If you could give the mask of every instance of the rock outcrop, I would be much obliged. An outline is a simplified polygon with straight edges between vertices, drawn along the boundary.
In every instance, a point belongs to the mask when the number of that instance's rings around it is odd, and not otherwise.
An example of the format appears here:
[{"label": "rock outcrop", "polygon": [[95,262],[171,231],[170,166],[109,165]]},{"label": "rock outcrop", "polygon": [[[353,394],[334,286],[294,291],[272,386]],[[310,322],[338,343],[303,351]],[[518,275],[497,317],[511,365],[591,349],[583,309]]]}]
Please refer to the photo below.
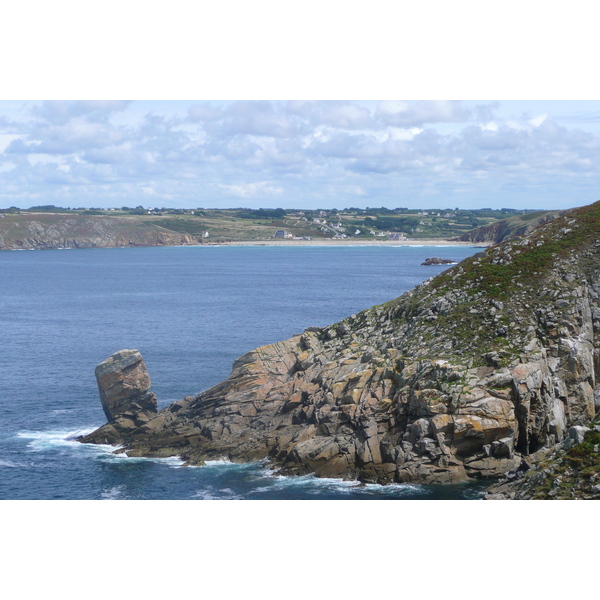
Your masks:
[{"label": "rock outcrop", "polygon": [[382,482],[454,482],[473,477],[497,477],[520,468],[526,458],[563,440],[572,426],[587,426],[595,415],[600,363],[600,202],[549,221],[526,236],[493,247],[449,269],[393,301],[362,312],[326,328],[314,328],[283,342],[258,348],[236,360],[229,379],[202,393],[173,403],[136,429],[124,431],[117,440],[129,455],[160,456],[178,455],[193,465],[222,456],[240,462],[267,458],[285,474],[313,474]]},{"label": "rock outcrop", "polygon": [[81,440],[90,443],[115,443],[123,436],[135,430],[155,417],[157,412],[157,400],[155,395],[149,391],[151,383],[144,361],[138,350],[122,350],[115,353],[97,366],[95,371],[102,407],[108,420],[107,424]]},{"label": "rock outcrop", "polygon": [[444,259],[437,257],[432,257],[430,258],[426,258],[424,262],[420,264],[427,266],[432,265],[440,265],[457,264],[455,260],[449,259]]}]

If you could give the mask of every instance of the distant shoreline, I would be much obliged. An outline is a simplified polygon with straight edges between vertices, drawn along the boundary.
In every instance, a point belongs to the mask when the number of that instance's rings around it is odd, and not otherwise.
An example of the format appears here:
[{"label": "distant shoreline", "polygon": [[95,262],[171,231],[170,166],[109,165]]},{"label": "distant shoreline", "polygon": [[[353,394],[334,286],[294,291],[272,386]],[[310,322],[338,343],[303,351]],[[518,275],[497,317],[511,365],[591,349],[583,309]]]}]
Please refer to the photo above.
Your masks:
[{"label": "distant shoreline", "polygon": [[400,241],[384,240],[364,240],[342,239],[338,240],[328,239],[298,240],[281,240],[267,239],[265,240],[243,241],[232,241],[213,243],[208,242],[203,245],[228,246],[473,246],[488,247],[491,243],[478,243],[458,241],[451,241],[443,239],[409,240]]}]

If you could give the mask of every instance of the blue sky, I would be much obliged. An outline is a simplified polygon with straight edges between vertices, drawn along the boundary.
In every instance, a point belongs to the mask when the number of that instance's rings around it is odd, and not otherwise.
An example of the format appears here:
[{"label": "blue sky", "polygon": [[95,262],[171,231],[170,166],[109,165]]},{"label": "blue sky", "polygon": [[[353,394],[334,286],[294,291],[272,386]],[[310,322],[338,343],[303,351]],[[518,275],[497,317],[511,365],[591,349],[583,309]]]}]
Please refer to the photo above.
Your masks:
[{"label": "blue sky", "polygon": [[168,207],[272,207],[341,208],[350,206],[462,207],[562,208],[587,204],[600,198],[600,101],[375,101],[86,101],[0,101],[0,206],[26,207],[42,204],[77,207],[149,206]]}]

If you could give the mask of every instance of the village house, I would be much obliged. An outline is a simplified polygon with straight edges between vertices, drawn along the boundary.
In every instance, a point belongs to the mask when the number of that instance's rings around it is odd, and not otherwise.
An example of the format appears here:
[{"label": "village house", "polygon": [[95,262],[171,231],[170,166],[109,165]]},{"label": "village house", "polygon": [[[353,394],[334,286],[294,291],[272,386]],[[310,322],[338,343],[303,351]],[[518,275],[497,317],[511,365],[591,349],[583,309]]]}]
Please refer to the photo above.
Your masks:
[{"label": "village house", "polygon": [[285,230],[277,230],[275,234],[274,238],[279,238],[290,239],[294,237],[293,234]]}]

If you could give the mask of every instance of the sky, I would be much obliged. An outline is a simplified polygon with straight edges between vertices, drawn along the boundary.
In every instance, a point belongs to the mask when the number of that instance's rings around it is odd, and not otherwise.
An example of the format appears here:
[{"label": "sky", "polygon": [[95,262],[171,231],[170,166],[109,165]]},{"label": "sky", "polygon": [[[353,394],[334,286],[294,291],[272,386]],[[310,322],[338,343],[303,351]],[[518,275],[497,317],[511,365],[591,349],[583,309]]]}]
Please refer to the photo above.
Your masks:
[{"label": "sky", "polygon": [[58,0],[52,4],[26,0],[7,9],[0,50],[5,59],[0,84],[0,208],[52,204],[65,207],[306,208],[386,207],[433,208],[505,208],[558,209],[590,204],[600,198],[600,103],[596,73],[596,27],[584,0],[571,0],[568,11],[558,4],[505,0],[501,9],[473,0],[406,2],[371,0],[368,12],[358,0],[305,0],[301,3],[265,0],[206,3],[172,0],[168,5],[130,0],[106,0],[101,10],[90,11],[74,0]]},{"label": "sky", "polygon": [[13,100],[0,102],[0,207],[54,204],[65,207],[116,207],[127,206],[201,208],[262,207],[303,208],[387,207],[430,208],[504,208],[555,209],[588,204],[600,198],[600,101],[325,100],[243,100],[229,101]]}]

